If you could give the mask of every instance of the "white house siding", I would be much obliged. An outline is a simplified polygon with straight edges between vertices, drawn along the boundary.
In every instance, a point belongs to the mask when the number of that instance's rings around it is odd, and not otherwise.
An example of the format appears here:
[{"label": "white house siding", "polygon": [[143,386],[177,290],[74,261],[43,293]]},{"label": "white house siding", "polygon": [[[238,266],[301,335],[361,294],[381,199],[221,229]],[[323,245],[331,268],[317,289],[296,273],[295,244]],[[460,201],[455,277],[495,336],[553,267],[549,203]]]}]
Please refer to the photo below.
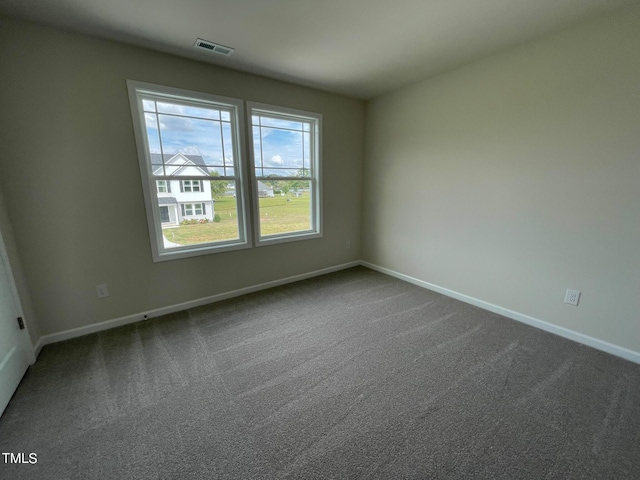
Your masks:
[{"label": "white house siding", "polygon": [[[178,205],[178,213],[179,221],[186,220],[196,219],[197,220],[206,219],[212,222],[214,215],[214,205],[212,201],[208,201],[204,202],[200,201],[194,201],[188,200]],[[190,205],[189,204],[193,205],[198,204],[204,205],[204,214],[192,214],[182,213],[183,209],[182,206]]]},{"label": "white house siding", "polygon": [[[175,175],[175,179],[167,180],[167,192],[161,192],[157,191],[157,196],[161,207],[168,207],[169,218],[169,222],[162,222],[162,227],[178,225],[181,221],[193,219],[213,221],[215,213],[214,210],[214,203],[211,192],[210,181],[206,180],[200,180],[201,187],[200,191],[185,191],[183,180],[179,177],[201,176],[204,170],[195,165],[178,166],[174,165],[166,165],[165,170],[168,175]],[[203,203],[205,214],[183,214],[183,206],[190,205],[197,205]],[[185,158],[173,157],[180,163],[184,163],[189,160]],[[155,188],[158,190],[157,183]],[[162,201],[163,198],[168,200]],[[167,199],[175,199],[175,201]]]}]

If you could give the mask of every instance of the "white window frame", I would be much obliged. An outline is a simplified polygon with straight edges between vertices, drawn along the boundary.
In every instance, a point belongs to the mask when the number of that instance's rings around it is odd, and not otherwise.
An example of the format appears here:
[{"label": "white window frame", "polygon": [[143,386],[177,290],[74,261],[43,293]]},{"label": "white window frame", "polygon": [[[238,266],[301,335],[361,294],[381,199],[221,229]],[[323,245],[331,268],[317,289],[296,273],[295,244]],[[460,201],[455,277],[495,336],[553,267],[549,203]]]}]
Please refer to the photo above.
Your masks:
[{"label": "white window frame", "polygon": [[[252,183],[253,201],[253,219],[254,241],[257,246],[264,246],[274,244],[323,237],[322,194],[322,115],[318,113],[254,102],[247,102],[248,135],[250,139],[249,162],[250,175]],[[285,177],[294,180],[300,180],[309,181],[311,185],[310,202],[311,228],[307,230],[262,236],[260,230],[260,219],[258,181],[270,180],[256,174],[255,146],[253,139],[253,125],[252,116],[260,114],[288,120],[309,122],[311,126],[311,147],[312,177]]]},{"label": "white window frame", "polygon": [[[167,180],[156,180],[157,190],[158,193],[170,193],[169,190],[169,181]],[[161,189],[165,188],[164,189],[164,190]]]},{"label": "white window frame", "polygon": [[[243,249],[252,247],[248,231],[246,189],[245,132],[244,108],[241,100],[136,81],[127,80],[127,84],[140,169],[152,252],[154,262],[164,261],[226,251]],[[156,180],[170,180],[176,178],[153,175],[153,170],[144,120],[143,98],[155,98],[193,105],[200,103],[215,107],[220,106],[230,109],[234,156],[234,176],[217,177],[216,180],[227,180],[235,182],[239,239],[171,248],[165,248],[157,194]],[[196,181],[201,178],[191,178]]]},{"label": "white window frame", "polygon": [[205,212],[206,207],[204,207],[204,203],[200,202],[194,203],[184,203],[185,216],[198,216],[207,215],[203,212]]},{"label": "white window frame", "polygon": [[182,186],[183,192],[188,193],[199,193],[203,191],[201,188],[201,180],[181,180],[181,184]]}]

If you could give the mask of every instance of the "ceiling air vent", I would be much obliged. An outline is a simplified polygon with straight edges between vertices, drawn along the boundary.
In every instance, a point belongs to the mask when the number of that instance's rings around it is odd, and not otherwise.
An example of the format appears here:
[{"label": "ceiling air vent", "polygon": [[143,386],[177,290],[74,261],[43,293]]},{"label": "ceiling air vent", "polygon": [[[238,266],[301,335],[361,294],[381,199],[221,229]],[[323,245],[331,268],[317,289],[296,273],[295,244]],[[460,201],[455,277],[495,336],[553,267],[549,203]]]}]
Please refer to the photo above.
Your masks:
[{"label": "ceiling air vent", "polygon": [[226,56],[230,56],[234,52],[233,48],[228,47],[205,40],[198,38],[194,45],[197,48],[205,50],[211,52]]}]

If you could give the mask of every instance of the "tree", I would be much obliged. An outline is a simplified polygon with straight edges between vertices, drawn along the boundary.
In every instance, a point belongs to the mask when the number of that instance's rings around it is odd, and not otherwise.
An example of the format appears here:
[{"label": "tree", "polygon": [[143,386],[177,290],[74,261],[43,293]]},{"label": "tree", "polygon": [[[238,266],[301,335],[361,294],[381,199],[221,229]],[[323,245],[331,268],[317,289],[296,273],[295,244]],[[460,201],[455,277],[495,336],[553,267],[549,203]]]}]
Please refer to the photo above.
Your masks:
[{"label": "tree", "polygon": [[[304,189],[309,188],[309,184],[308,180],[292,180],[288,182],[289,188],[295,191],[300,189]],[[311,178],[311,170],[304,168],[298,170],[295,176],[305,178]]]},{"label": "tree", "polygon": [[[223,180],[211,180],[210,183],[212,197],[217,198],[223,197],[228,189],[228,182]],[[219,173],[215,170],[210,172],[210,176],[215,177],[220,177]]]},{"label": "tree", "polygon": [[281,177],[275,174],[270,174],[266,178],[261,180],[263,183],[275,189],[281,189],[283,181],[282,183],[280,180]]}]

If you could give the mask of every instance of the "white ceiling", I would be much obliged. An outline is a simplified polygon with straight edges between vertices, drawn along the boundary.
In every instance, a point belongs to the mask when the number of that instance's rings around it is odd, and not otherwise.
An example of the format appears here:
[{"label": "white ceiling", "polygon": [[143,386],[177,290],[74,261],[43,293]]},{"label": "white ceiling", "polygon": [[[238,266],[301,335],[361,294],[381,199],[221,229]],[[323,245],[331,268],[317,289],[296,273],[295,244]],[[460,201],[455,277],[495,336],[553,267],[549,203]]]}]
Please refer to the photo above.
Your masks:
[{"label": "white ceiling", "polygon": [[[229,67],[361,98],[369,98],[418,81],[618,8],[638,2],[638,0],[0,0],[0,13]],[[229,58],[196,50],[193,45],[197,37],[235,48],[235,54]]]}]

